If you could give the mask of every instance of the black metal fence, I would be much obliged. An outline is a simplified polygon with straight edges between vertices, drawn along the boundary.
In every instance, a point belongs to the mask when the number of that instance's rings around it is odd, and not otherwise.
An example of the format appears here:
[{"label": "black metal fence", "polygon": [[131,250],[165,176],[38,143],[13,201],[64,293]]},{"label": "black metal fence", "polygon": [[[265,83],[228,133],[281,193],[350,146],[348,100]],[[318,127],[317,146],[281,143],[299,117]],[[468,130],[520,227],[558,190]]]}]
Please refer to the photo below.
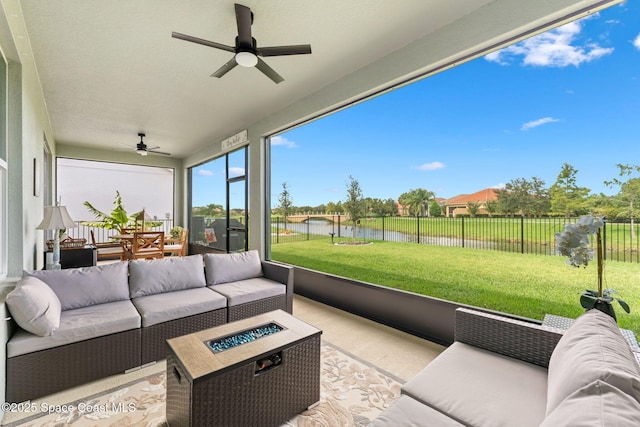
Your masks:
[{"label": "black metal fence", "polygon": [[[575,222],[578,218],[526,218],[480,217],[476,218],[462,217],[457,218],[439,217],[369,217],[361,219],[356,229],[356,239],[367,240],[376,240],[473,248],[478,249],[545,255],[557,255],[555,243],[555,233],[562,231],[567,221]],[[316,239],[344,240],[353,236],[353,224],[343,216],[337,215],[296,215],[288,218],[286,224],[283,217],[272,217],[272,227],[271,243],[275,244]],[[606,222],[603,231],[603,240],[606,259],[625,262],[640,262],[640,234],[636,238],[637,225],[631,226],[630,222]]]}]

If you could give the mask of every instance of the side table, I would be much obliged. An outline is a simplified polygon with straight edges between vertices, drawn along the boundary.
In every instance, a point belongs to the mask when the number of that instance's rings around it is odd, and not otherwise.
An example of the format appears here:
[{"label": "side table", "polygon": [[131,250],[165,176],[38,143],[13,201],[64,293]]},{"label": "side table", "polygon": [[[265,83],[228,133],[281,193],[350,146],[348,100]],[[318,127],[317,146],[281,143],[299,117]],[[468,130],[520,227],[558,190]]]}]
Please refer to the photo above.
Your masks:
[{"label": "side table", "polygon": [[[97,251],[95,246],[87,245],[79,248],[61,248],[60,253],[60,263],[62,269],[95,266],[97,263]],[[44,254],[45,266],[52,263],[53,251],[46,251]]]}]

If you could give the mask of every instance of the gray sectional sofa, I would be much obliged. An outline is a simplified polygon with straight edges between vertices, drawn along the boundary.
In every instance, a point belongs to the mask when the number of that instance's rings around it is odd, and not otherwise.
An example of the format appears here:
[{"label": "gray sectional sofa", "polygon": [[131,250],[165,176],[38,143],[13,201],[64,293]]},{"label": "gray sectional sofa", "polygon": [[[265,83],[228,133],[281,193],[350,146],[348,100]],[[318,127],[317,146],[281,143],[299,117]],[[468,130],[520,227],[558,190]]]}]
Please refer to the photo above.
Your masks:
[{"label": "gray sectional sofa", "polygon": [[22,402],[144,365],[165,358],[167,353],[166,340],[175,337],[276,309],[292,312],[293,292],[293,268],[271,262],[261,261],[256,250],[241,253],[197,255],[150,260],[138,260],[81,268],[52,271],[25,271],[22,279],[7,296],[6,303],[16,325],[7,345],[6,393],[8,402]]},{"label": "gray sectional sofa", "polygon": [[640,365],[611,317],[597,310],[591,310],[580,316],[566,332],[523,321],[461,308],[456,311],[455,342],[418,374],[402,386],[401,397],[374,420],[372,426],[434,426],[523,427],[602,426],[634,427],[640,425]]}]

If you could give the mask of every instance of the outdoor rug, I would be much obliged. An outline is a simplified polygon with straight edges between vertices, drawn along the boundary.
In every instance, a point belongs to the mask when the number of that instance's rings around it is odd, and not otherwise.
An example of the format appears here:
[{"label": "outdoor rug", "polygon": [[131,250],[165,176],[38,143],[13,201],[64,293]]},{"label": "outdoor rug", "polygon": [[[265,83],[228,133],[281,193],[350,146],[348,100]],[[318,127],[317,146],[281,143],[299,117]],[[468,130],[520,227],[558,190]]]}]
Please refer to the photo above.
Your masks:
[{"label": "outdoor rug", "polygon": [[[401,380],[350,354],[324,341],[321,346],[321,398],[320,403],[283,424],[283,427],[302,427],[365,426],[383,410],[394,402],[400,395]],[[166,383],[165,363],[159,363],[157,371],[147,376],[111,389],[64,404],[49,405],[44,400],[33,403],[29,413],[25,413],[19,421],[14,416],[9,424],[1,424],[12,427],[58,427],[71,426],[75,427],[104,426],[114,427],[137,426],[166,426],[165,411]]]}]

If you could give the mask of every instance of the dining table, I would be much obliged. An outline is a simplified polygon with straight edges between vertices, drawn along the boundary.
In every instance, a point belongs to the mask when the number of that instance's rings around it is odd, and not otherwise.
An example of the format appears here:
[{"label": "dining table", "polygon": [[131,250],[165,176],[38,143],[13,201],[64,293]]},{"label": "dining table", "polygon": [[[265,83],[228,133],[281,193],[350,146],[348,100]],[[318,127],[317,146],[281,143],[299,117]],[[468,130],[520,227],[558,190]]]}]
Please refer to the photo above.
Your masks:
[{"label": "dining table", "polygon": [[122,244],[123,248],[123,252],[121,256],[122,261],[129,260],[131,256],[131,249],[133,244],[134,234],[116,234],[114,235],[109,235],[109,239],[115,240],[119,240]]}]

